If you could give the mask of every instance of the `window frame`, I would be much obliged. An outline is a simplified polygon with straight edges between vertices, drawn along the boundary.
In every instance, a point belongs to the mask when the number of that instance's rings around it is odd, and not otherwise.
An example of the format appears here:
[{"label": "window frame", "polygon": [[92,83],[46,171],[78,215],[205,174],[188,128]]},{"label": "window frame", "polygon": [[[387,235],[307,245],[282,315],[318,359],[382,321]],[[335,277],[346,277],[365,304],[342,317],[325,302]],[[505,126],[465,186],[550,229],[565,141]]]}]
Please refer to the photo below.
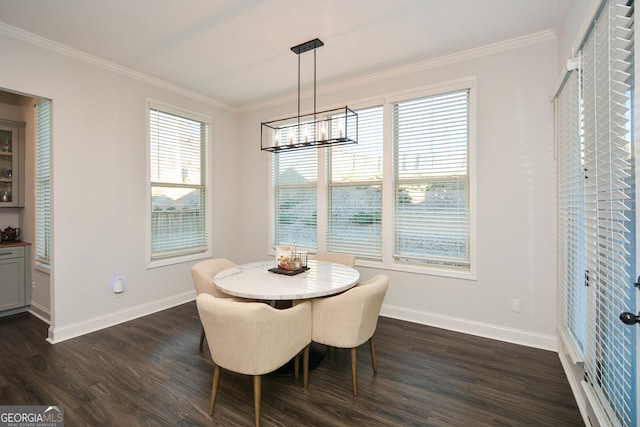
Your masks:
[{"label": "window frame", "polygon": [[[397,247],[398,234],[395,230],[401,217],[397,215],[398,204],[396,203],[397,193],[401,187],[405,186],[437,184],[442,185],[456,184],[462,182],[471,185],[470,162],[467,157],[466,173],[460,176],[452,175],[420,177],[401,177],[399,169],[399,155],[400,145],[396,138],[397,131],[393,131],[395,112],[395,107],[403,103],[417,103],[434,98],[452,95],[457,97],[459,93],[467,92],[467,111],[466,124],[469,128],[471,115],[470,106],[471,88],[462,87],[450,90],[429,90],[418,93],[414,92],[407,96],[400,96],[390,101],[391,109],[392,134],[390,140],[393,152],[392,158],[393,162],[392,184],[393,194],[393,220],[394,234],[392,243],[393,247],[393,264],[405,265],[410,268],[418,266],[433,269],[444,269],[448,271],[455,271],[465,273],[471,270],[471,234],[467,242],[469,253],[468,269],[463,266],[449,266],[444,258],[438,263],[435,257],[432,262],[421,263],[417,262],[401,262],[400,258],[412,258],[411,254],[400,254]],[[470,204],[466,213],[470,215],[471,190],[469,189],[466,202]],[[469,153],[469,146],[471,142],[469,138],[469,129],[467,129],[467,146],[465,150],[465,155]],[[414,256],[415,259],[428,259],[429,257]],[[413,126],[423,123],[412,122]],[[470,216],[468,225],[470,228]],[[464,265],[464,261],[458,263]],[[453,259],[449,262],[454,263]]]},{"label": "window frame", "polygon": [[[146,256],[147,268],[152,268],[180,263],[194,260],[212,257],[212,224],[211,220],[212,204],[211,190],[212,186],[211,181],[212,160],[210,155],[212,143],[212,118],[208,116],[148,98],[145,105],[146,131],[146,145],[145,149],[146,169],[146,210],[145,214],[146,244]],[[195,121],[205,125],[207,129],[207,139],[200,146],[201,185],[200,186],[203,200],[202,207],[204,211],[204,233],[205,249],[201,251],[193,251],[177,252],[173,255],[169,255],[162,257],[154,257],[152,249],[152,190],[155,182],[151,180],[151,110],[156,110]]]},{"label": "window frame", "polygon": [[[52,184],[51,144],[52,138],[52,100],[42,98],[34,105],[35,113],[35,166],[34,177],[35,189],[34,194],[35,200],[34,207],[35,211],[34,218],[35,233],[34,268],[45,273],[50,273],[52,262],[52,236],[53,230],[51,224]],[[46,142],[41,138],[40,129],[40,103],[47,103],[47,127]],[[39,195],[43,190],[48,193],[47,199],[41,199]],[[41,176],[43,165],[46,166],[46,175]],[[40,162],[47,162],[44,165]],[[43,250],[46,256],[42,254]]]},{"label": "window frame", "polygon": [[[324,234],[324,244],[330,252],[337,251],[330,247],[334,234],[331,229],[333,225],[331,219],[334,191],[339,191],[346,188],[375,187],[379,187],[381,192],[380,211],[380,215],[382,218],[384,187],[384,135],[380,136],[380,153],[382,160],[381,172],[382,174],[379,179],[369,179],[346,181],[334,180],[333,172],[334,154],[336,154],[337,165],[344,162],[341,151],[351,151],[349,149],[358,145],[349,145],[330,147],[324,150],[321,154],[326,163],[325,173],[326,181],[325,186],[326,190],[325,194],[326,198],[326,225],[322,231]],[[381,103],[366,107],[361,107],[353,110],[358,114],[366,110],[374,111],[370,114],[377,114],[379,108],[380,120],[382,129],[384,130],[384,106],[382,102]],[[383,250],[382,220],[380,218],[380,252],[379,257],[375,254],[366,255],[353,253],[357,257],[377,261],[381,261],[383,256],[382,252]],[[363,117],[359,116],[359,139],[361,140],[363,133],[362,131]],[[338,238],[332,244],[339,245]],[[344,245],[353,245],[353,240],[351,242]]]},{"label": "window frame", "polygon": [[[318,180],[320,173],[320,160],[316,154],[316,180],[305,184],[287,183],[286,182],[278,185],[274,185],[274,168],[281,155],[287,156],[290,155],[297,156],[302,155],[303,151],[299,150],[284,152],[276,154],[269,153],[269,210],[270,226],[269,241],[270,246],[269,253],[275,254],[275,246],[280,245],[297,246],[298,249],[314,252],[318,250],[320,230],[319,225],[319,215],[318,214],[320,202],[318,199],[318,187],[320,187]],[[277,241],[278,229],[276,222],[280,217],[276,211],[277,194],[281,191],[286,191],[288,190],[309,190],[316,193],[316,222],[315,226],[316,242],[315,246],[306,245],[305,242],[281,242]]]},{"label": "window frame", "polygon": [[[360,258],[356,258],[356,265],[366,267],[475,281],[477,277],[476,176],[476,82],[475,75],[459,79],[428,85],[413,89],[383,94],[381,97],[349,102],[350,108],[356,111],[379,105],[383,105],[383,167],[382,190],[382,261],[377,261]],[[469,91],[467,166],[469,178],[469,270],[464,270],[428,265],[415,265],[398,262],[394,259],[394,240],[393,217],[395,186],[393,169],[392,118],[392,104],[401,101],[446,93],[465,89]],[[326,157],[321,149],[314,148],[318,152],[317,243],[317,252],[326,251],[326,235],[328,224],[328,174]],[[275,255],[272,239],[274,222],[272,188],[272,153],[266,153],[269,157],[268,167],[270,196],[269,215],[268,254]]]}]

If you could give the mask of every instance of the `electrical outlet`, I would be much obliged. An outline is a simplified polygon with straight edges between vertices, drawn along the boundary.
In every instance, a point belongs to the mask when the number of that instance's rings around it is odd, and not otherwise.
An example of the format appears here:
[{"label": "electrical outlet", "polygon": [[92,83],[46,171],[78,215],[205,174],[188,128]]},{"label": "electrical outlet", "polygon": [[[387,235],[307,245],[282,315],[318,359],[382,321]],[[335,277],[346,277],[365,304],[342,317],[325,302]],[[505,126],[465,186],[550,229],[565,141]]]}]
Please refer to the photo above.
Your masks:
[{"label": "electrical outlet", "polygon": [[35,291],[35,281],[33,278],[31,282],[32,291]]},{"label": "electrical outlet", "polygon": [[510,306],[510,311],[516,313],[520,313],[521,309],[521,304],[519,299],[511,299]]}]

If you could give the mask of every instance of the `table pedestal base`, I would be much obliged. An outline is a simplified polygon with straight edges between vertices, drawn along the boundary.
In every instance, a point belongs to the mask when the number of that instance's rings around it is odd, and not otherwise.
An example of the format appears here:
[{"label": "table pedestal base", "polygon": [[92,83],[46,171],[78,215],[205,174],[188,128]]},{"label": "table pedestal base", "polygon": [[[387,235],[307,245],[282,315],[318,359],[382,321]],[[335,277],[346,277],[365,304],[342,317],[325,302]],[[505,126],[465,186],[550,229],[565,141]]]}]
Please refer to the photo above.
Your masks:
[{"label": "table pedestal base", "polygon": [[[310,371],[320,366],[324,362],[327,351],[327,346],[313,342],[310,344],[309,357],[309,371]],[[294,376],[294,361],[293,359],[284,365],[268,375],[279,376]],[[302,375],[302,356],[300,359],[300,375]]]}]

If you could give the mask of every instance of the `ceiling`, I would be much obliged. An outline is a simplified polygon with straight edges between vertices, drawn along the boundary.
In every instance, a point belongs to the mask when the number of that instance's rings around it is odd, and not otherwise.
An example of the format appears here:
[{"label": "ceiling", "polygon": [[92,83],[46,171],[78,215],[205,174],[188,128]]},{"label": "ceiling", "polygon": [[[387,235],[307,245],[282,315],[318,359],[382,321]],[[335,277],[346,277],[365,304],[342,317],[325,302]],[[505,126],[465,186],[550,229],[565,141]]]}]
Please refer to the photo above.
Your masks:
[{"label": "ceiling", "polygon": [[[563,21],[570,0],[225,0],[55,0],[0,0],[0,22],[75,49],[165,81],[240,109],[273,98],[295,94],[297,89],[298,57],[290,47],[319,37],[326,45],[317,49],[317,87],[333,82],[357,77],[543,31],[555,31]],[[313,81],[313,53],[300,54],[302,90],[310,88]]]}]

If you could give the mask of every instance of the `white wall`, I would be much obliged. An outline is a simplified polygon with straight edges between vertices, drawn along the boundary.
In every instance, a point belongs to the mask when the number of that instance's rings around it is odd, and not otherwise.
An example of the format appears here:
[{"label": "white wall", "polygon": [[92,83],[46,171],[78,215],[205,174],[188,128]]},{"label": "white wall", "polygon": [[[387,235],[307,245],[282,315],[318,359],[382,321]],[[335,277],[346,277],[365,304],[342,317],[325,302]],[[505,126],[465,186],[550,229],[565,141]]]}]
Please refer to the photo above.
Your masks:
[{"label": "white wall", "polygon": [[[0,34],[0,50],[4,59],[0,72],[0,81],[5,89],[52,99],[53,123],[52,162],[53,166],[52,213],[54,234],[52,242],[54,267],[51,274],[52,297],[51,340],[58,341],[192,299],[194,294],[189,268],[193,262],[151,269],[145,268],[146,125],[146,99],[150,98],[213,117],[213,255],[232,257],[235,238],[235,202],[237,151],[237,114],[212,102],[203,102],[174,90],[170,90],[87,62]],[[125,279],[125,294],[115,298],[109,284],[117,274]]]},{"label": "white wall", "polygon": [[[259,151],[259,122],[295,112],[295,102],[249,111],[241,115],[200,100],[0,34],[0,50],[8,60],[0,68],[0,80],[4,88],[53,99],[53,172],[54,270],[52,274],[53,341],[59,340],[192,298],[193,286],[187,269],[192,263],[153,269],[145,269],[145,99],[149,98],[213,116],[214,172],[213,185],[214,256],[224,256],[240,262],[268,258],[268,154]],[[320,91],[318,106],[348,104],[398,91],[474,76],[477,83],[477,281],[470,281],[390,271],[391,286],[382,312],[387,315],[556,350],[556,294],[555,249],[553,229],[555,186],[554,182],[553,109],[550,98],[558,77],[558,51],[555,39],[542,37],[527,42],[507,43],[477,52],[456,55],[410,68],[411,72],[396,70],[385,78],[364,79],[335,91]],[[115,274],[125,278],[126,294],[114,299],[109,286]],[[521,299],[522,311],[518,314],[508,311],[511,298]],[[379,269],[360,267],[364,279],[378,273]]]},{"label": "white wall", "polygon": [[[414,72],[406,73],[396,70],[387,78],[356,81],[330,93],[319,88],[318,107],[356,103],[360,100],[385,96],[390,93],[475,76],[477,85],[477,169],[475,173],[477,189],[477,281],[472,281],[359,267],[364,279],[382,271],[390,276],[390,287],[384,303],[382,314],[548,349],[556,350],[556,283],[554,231],[555,169],[553,137],[553,105],[550,101],[557,76],[557,48],[555,38],[549,33],[548,37],[541,36],[520,44],[515,48],[501,51],[500,46],[485,50],[488,54],[478,57],[476,51],[413,67]],[[242,194],[240,216],[241,221],[239,262],[268,258],[268,175],[268,155],[259,150],[259,126],[261,121],[296,114],[295,101],[243,113],[241,119]],[[521,313],[509,312],[511,298],[521,299]]]},{"label": "white wall", "polygon": [[586,30],[584,19],[590,11],[595,10],[601,2],[601,0],[572,0],[568,9],[566,18],[558,35],[558,53],[559,75],[561,76],[566,70],[566,61],[576,55],[572,48],[577,48],[576,44],[580,42],[578,39],[579,33]]}]

